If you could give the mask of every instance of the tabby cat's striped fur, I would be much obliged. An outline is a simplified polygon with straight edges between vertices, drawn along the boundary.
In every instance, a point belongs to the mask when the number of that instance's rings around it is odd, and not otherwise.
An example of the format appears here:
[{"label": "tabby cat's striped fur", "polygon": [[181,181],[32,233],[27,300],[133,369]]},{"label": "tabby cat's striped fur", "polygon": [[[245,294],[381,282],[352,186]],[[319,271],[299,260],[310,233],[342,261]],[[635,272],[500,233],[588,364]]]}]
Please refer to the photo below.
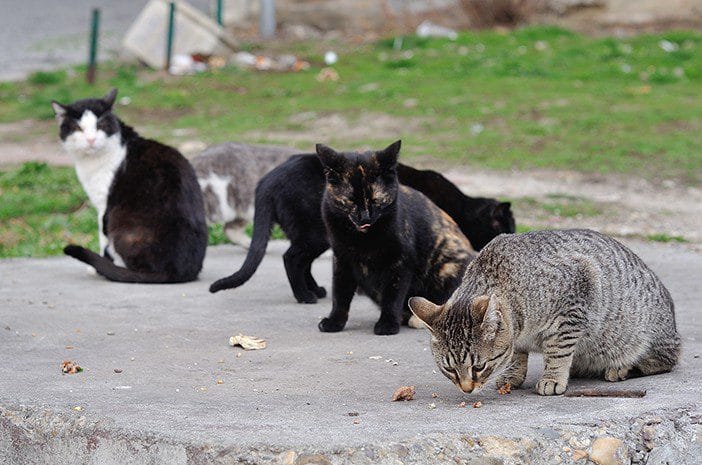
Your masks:
[{"label": "tabby cat's striped fur", "polygon": [[634,375],[647,375],[670,371],[678,361],[681,341],[676,330],[673,302],[669,293],[656,275],[632,251],[613,239],[590,230],[563,230],[498,236],[468,265],[462,283],[445,305],[437,306],[423,298],[411,298],[410,306],[414,313],[430,327],[432,350],[440,370],[466,393],[479,389],[490,379],[495,379],[498,386],[508,382],[513,387],[521,386],[526,376],[528,353],[544,352],[545,370],[535,389],[542,395],[563,394],[570,376],[602,376],[608,381],[618,381]]}]

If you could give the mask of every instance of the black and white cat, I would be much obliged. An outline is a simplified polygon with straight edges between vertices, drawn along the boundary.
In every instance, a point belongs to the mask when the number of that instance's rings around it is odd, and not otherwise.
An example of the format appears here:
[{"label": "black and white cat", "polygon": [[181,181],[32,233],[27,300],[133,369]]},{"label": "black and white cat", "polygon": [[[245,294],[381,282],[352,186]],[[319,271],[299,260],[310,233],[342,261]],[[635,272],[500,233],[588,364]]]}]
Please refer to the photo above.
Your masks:
[{"label": "black and white cat", "polygon": [[60,136],[65,150],[73,156],[78,178],[98,213],[100,255],[80,246],[70,245],[63,249],[65,253],[94,267],[99,274],[110,280],[122,282],[163,283],[185,282],[196,279],[202,267],[208,238],[202,195],[193,169],[187,160],[175,149],[152,140],[144,139],[111,112],[118,90],[113,89],[102,99],[84,99],[65,105],[53,101],[52,106],[60,125]]}]

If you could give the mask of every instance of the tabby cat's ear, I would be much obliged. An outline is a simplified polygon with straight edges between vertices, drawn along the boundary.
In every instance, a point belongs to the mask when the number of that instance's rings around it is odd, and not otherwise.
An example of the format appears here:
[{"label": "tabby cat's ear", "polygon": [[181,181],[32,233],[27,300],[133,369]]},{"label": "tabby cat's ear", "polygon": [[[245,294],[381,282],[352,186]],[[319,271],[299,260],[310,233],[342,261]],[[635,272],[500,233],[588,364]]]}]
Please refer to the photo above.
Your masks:
[{"label": "tabby cat's ear", "polygon": [[437,305],[422,297],[411,297],[408,302],[409,307],[413,314],[418,318],[433,332],[435,326],[438,322],[441,315],[442,307]]},{"label": "tabby cat's ear", "polygon": [[396,167],[398,161],[399,153],[401,146],[401,140],[398,140],[381,151],[376,152],[376,156],[379,163],[382,169],[391,169]]},{"label": "tabby cat's ear", "polygon": [[107,103],[110,108],[112,107],[115,101],[118,92],[116,88],[113,88],[101,99]]},{"label": "tabby cat's ear", "polygon": [[503,320],[502,313],[500,309],[500,305],[499,300],[495,294],[492,294],[489,299],[486,311],[485,311],[481,325],[482,335],[484,340],[491,340],[495,338]]},{"label": "tabby cat's ear", "polygon": [[56,101],[52,101],[51,104],[57,120],[62,121],[66,113],[66,108],[62,105]]},{"label": "tabby cat's ear", "polygon": [[323,144],[316,144],[316,152],[321,162],[325,169],[331,170],[335,172],[340,173],[342,169],[344,160],[343,156],[330,147]]}]

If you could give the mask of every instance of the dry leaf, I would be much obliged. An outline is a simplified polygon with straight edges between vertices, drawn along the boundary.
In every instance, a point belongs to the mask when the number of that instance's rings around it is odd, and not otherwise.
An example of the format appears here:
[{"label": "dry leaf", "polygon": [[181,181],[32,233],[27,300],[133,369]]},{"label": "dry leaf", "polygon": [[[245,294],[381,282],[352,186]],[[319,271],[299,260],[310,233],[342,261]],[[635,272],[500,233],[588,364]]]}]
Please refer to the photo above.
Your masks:
[{"label": "dry leaf", "polygon": [[511,392],[511,384],[509,383],[505,383],[504,385],[499,388],[498,389],[498,394],[503,395],[512,393]]},{"label": "dry leaf", "polygon": [[265,349],[267,344],[265,340],[255,337],[249,336],[244,335],[240,333],[239,335],[230,337],[229,342],[230,346],[241,346],[245,350],[256,350]]},{"label": "dry leaf", "polygon": [[72,374],[78,373],[84,370],[78,365],[71,361],[67,360],[66,360],[61,363],[61,369],[63,373]]},{"label": "dry leaf", "polygon": [[398,401],[403,400],[408,401],[412,400],[415,393],[415,386],[402,386],[397,388],[393,394],[391,401]]}]

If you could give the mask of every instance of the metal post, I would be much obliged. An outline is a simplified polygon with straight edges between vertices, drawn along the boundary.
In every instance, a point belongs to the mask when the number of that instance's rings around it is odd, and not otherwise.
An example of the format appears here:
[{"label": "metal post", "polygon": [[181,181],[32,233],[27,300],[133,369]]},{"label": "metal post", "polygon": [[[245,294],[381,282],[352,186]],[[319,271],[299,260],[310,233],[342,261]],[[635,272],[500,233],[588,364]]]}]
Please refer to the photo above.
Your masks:
[{"label": "metal post", "polygon": [[100,11],[97,7],[92,10],[92,19],[90,39],[89,57],[87,70],[86,79],[89,84],[93,84],[95,80],[97,64],[96,63],[96,58],[98,42],[100,12]]},{"label": "metal post", "polygon": [[263,38],[272,38],[275,34],[276,27],[275,8],[275,0],[261,0],[260,30],[260,33]]},{"label": "metal post", "polygon": [[166,54],[165,69],[167,72],[170,68],[172,52],[174,33],[175,2],[169,2],[169,7],[168,22],[167,33]]},{"label": "metal post", "polygon": [[217,23],[221,26],[223,25],[223,0],[217,0],[216,5],[216,19]]}]

